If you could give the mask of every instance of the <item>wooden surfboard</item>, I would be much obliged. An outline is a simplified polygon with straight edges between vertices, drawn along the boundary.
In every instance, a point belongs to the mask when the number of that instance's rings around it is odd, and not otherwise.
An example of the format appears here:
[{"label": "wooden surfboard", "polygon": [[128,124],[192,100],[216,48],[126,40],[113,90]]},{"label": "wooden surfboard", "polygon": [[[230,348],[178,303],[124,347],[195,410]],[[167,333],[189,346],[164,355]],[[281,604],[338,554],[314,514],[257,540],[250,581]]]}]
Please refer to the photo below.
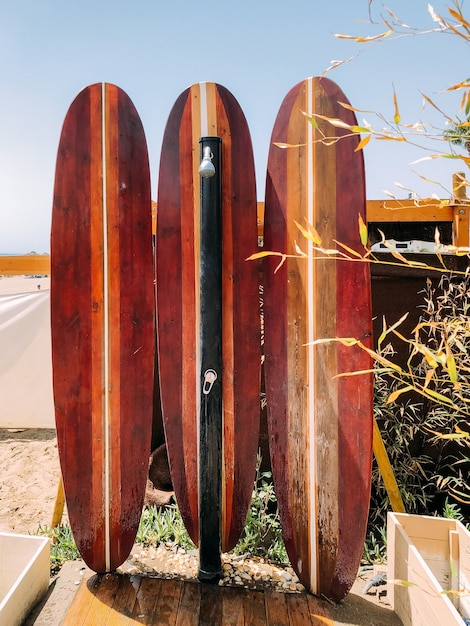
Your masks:
[{"label": "wooden surfboard", "polygon": [[166,125],[161,154],[157,211],[156,279],[157,291],[157,328],[162,408],[172,481],[181,514],[193,542],[198,544],[198,471],[201,381],[200,368],[200,177],[198,171],[200,163],[200,136],[221,137],[222,181],[222,391],[223,400],[222,449],[221,544],[224,551],[230,550],[237,542],[242,532],[252,493],[258,445],[260,395],[260,331],[258,269],[256,264],[245,260],[257,250],[257,231],[255,175],[250,135],[245,118],[236,100],[224,87],[213,83],[198,83],[185,90],[176,101]]},{"label": "wooden surfboard", "polygon": [[78,549],[87,565],[96,572],[111,571],[124,562],[133,546],[142,510],[149,462],[153,396],[155,333],[155,312],[149,165],[143,127],[134,106],[126,94],[114,85],[102,83],[89,86],[79,93],[69,109],[62,128],[57,158],[51,233],[51,318],[54,397],[58,445],[69,519]]},{"label": "wooden surfboard", "polygon": [[296,85],[283,101],[273,129],[268,160],[265,209],[265,250],[296,255],[296,243],[307,256],[288,259],[276,273],[279,257],[267,256],[264,270],[265,368],[271,460],[285,543],[292,565],[305,587],[312,592],[338,601],[346,595],[356,577],[365,538],[371,482],[373,383],[371,374],[336,378],[338,374],[368,369],[372,365],[366,351],[333,343],[310,345],[318,338],[353,337],[371,345],[371,303],[368,264],[317,258],[326,256],[315,252],[313,243],[303,236],[295,221],[307,230],[308,223],[315,228],[325,249],[336,247],[335,240],[361,252],[358,215],[365,219],[365,182],[362,151],[357,151],[358,135],[336,140],[349,133],[311,115],[317,114],[356,125],[354,114],[337,103],[348,101],[336,84],[325,78],[310,78]]}]

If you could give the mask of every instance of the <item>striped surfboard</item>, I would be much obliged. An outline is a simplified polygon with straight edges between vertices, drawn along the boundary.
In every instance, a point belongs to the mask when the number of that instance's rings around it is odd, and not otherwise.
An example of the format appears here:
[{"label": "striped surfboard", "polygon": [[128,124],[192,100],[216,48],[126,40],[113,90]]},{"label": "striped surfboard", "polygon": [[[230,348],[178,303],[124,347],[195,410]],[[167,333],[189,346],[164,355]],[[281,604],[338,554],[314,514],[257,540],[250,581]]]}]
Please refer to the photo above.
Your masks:
[{"label": "striped surfboard", "polygon": [[88,566],[96,572],[112,571],[125,561],[133,545],[141,515],[148,471],[152,416],[155,342],[153,257],[149,166],[144,131],[134,105],[122,90],[112,84],[100,83],[89,86],[79,93],[68,110],[62,129],[57,158],[51,232],[51,319],[54,398],[59,454],[70,523],[78,549]]},{"label": "striped surfboard", "polygon": [[250,134],[241,108],[230,92],[219,84],[202,82],[189,87],[177,99],[167,121],[161,153],[158,198],[156,271],[157,299],[157,326],[162,408],[171,475],[178,505],[191,538],[197,545],[199,538],[199,478],[204,469],[199,466],[199,446],[201,381],[200,326],[200,177],[198,171],[201,160],[199,138],[208,136],[221,138],[222,182],[222,392],[223,400],[222,433],[222,502],[212,504],[220,507],[222,551],[230,550],[237,542],[243,530],[252,492],[258,446],[260,385],[260,335],[258,266],[244,260],[257,250],[257,208],[254,165]]},{"label": "striped surfboard", "polygon": [[356,576],[362,553],[367,523],[371,480],[373,383],[371,374],[337,378],[338,374],[370,369],[371,363],[367,352],[336,343],[312,344],[316,340],[339,337],[355,337],[370,346],[372,325],[369,267],[364,263],[329,259],[315,249],[315,241],[304,236],[296,223],[305,229],[313,226],[325,248],[335,248],[338,241],[361,253],[359,214],[365,222],[365,184],[362,152],[356,150],[360,138],[325,121],[324,117],[339,119],[350,125],[356,125],[354,112],[340,105],[348,100],[336,84],[325,78],[309,78],[296,85],[285,97],[274,125],[269,152],[265,204],[265,250],[293,254],[276,272],[279,256],[267,256],[264,269],[265,367],[269,436],[273,474],[286,547],[294,569],[307,589],[337,601],[346,595]]}]

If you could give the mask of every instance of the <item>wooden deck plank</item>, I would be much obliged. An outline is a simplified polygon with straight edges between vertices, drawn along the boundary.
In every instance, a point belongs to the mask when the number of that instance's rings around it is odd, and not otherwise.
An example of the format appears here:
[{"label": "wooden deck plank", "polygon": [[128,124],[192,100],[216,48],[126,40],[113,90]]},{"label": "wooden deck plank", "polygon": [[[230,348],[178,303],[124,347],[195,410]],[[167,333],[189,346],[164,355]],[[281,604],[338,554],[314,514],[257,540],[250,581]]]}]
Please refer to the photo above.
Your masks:
[{"label": "wooden deck plank", "polygon": [[357,613],[358,621],[353,624],[368,624],[370,619],[377,623],[389,623],[389,611],[371,604],[366,618],[365,612],[357,607],[364,604],[364,599],[353,596],[341,605],[333,605],[307,593],[288,594],[272,590],[258,591],[235,587],[208,585],[179,580],[167,580],[145,577],[113,574],[95,575],[90,571],[84,578],[61,626],[135,626],[144,624],[150,626],[330,626],[337,624],[351,623],[350,618]]},{"label": "wooden deck plank", "polygon": [[99,575],[95,575],[87,580],[82,581],[82,582],[67,613],[62,626],[78,626],[85,623],[84,621],[88,613],[95,594],[99,586]]},{"label": "wooden deck plank", "polygon": [[152,616],[160,594],[163,581],[161,579],[147,578],[143,578],[137,594],[136,603],[137,615],[142,619],[144,624],[151,625],[152,623]]},{"label": "wooden deck plank", "polygon": [[245,624],[252,626],[267,626],[267,622],[266,613],[264,593],[259,591],[247,590],[244,599],[244,604]]},{"label": "wooden deck plank", "polygon": [[144,624],[143,618],[139,617],[139,612],[135,610],[136,604],[137,596],[142,580],[139,576],[122,576],[119,588],[114,601],[110,615],[105,626],[130,626],[134,624]]},{"label": "wooden deck plank", "polygon": [[198,626],[199,622],[201,589],[200,585],[196,583],[184,583],[181,594],[176,623],[176,626]]},{"label": "wooden deck plank", "polygon": [[222,587],[220,591],[222,596],[222,604],[223,626],[244,626],[246,623],[244,617],[244,599],[245,595],[243,590],[230,587]]},{"label": "wooden deck plank", "polygon": [[[307,594],[286,594],[286,603],[288,608],[289,622],[290,626],[304,626],[312,624],[311,620],[309,607],[307,598]],[[318,625],[314,622],[315,626]]]},{"label": "wooden deck plank", "polygon": [[286,600],[286,594],[268,590],[265,593],[266,615],[269,626],[290,626],[289,618]]},{"label": "wooden deck plank", "polygon": [[175,626],[180,601],[182,582],[179,580],[174,579],[163,581],[160,589],[160,593],[153,611],[150,623],[165,626]]},{"label": "wooden deck plank", "polygon": [[310,624],[313,626],[334,626],[334,620],[331,616],[331,613],[328,608],[319,598],[312,595],[307,594],[307,601],[309,609],[310,619]]},{"label": "wooden deck plank", "polygon": [[89,614],[92,615],[92,622],[87,617],[83,624],[88,624],[93,623],[100,624],[106,624],[111,614],[112,609],[121,581],[121,577],[117,574],[102,574],[95,583],[97,588],[92,601],[91,599]]},{"label": "wooden deck plank", "polygon": [[199,626],[215,626],[222,625],[223,613],[223,609],[222,596],[220,592],[220,588],[209,585],[201,585],[200,603]]}]

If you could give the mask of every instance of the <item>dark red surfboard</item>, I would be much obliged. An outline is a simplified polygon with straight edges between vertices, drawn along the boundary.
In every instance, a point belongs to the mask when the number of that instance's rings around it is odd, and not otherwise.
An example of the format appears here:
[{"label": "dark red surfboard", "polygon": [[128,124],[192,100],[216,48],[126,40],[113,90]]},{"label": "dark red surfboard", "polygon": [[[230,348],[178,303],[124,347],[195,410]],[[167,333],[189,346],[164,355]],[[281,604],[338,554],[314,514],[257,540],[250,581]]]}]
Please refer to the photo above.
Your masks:
[{"label": "dark red surfboard", "polygon": [[198,83],[185,90],[176,101],[166,125],[161,154],[157,211],[156,283],[157,287],[157,327],[162,407],[171,474],[176,497],[184,522],[193,541],[198,544],[198,464],[198,437],[200,421],[199,401],[201,393],[200,366],[200,177],[198,171],[200,163],[200,136],[221,137],[222,179],[222,386],[223,404],[222,427],[222,492],[221,503],[222,551],[230,550],[237,542],[242,532],[252,493],[258,445],[260,395],[260,332],[258,270],[256,263],[247,262],[246,258],[257,251],[257,210],[254,166],[250,135],[245,118],[236,100],[224,87],[213,83]]},{"label": "dark red surfboard", "polygon": [[152,417],[155,339],[155,311],[149,166],[145,136],[140,119],[129,97],[115,85],[102,83],[89,86],[79,93],[69,109],[63,125],[57,156],[51,231],[51,312],[53,383],[58,445],[69,519],[78,549],[87,565],[96,572],[112,571],[125,561],[132,548],[140,520],[148,471]]},{"label": "dark red surfboard", "polygon": [[[273,129],[268,160],[265,209],[265,250],[293,254],[276,272],[280,257],[266,257],[264,273],[265,365],[268,423],[273,474],[286,547],[293,567],[307,589],[337,601],[346,595],[356,577],[366,533],[371,482],[373,383],[371,374],[335,378],[338,374],[370,369],[371,360],[365,351],[336,343],[312,344],[315,340],[339,337],[353,337],[371,345],[371,304],[369,270],[367,263],[319,259],[325,255],[314,250],[315,243],[304,236],[295,221],[307,230],[308,223],[316,229],[325,249],[336,248],[335,239],[360,253],[359,215],[365,220],[365,182],[362,151],[356,151],[360,138],[314,115],[340,119],[351,126],[356,124],[354,113],[338,104],[348,100],[336,84],[325,78],[310,78],[299,83],[288,93],[281,106]],[[306,254],[299,257],[296,245]]]}]

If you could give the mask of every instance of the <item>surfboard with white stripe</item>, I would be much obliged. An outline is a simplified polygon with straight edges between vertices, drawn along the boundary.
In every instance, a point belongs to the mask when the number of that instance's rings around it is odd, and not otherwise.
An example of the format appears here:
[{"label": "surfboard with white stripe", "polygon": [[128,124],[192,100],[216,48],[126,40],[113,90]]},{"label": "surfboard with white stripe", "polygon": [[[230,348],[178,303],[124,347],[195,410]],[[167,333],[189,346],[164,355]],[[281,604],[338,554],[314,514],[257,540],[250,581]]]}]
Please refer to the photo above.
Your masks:
[{"label": "surfboard with white stripe", "polygon": [[[346,133],[314,115],[341,119],[349,124],[356,124],[354,114],[339,104],[348,100],[336,84],[325,78],[309,78],[295,86],[284,99],[275,122],[269,151],[265,209],[265,250],[294,254],[275,272],[280,257],[267,257],[264,269],[265,367],[269,433],[273,473],[286,546],[293,566],[302,582],[311,592],[339,600],[346,594],[355,578],[363,547],[369,506],[372,448],[372,379],[370,375],[336,378],[337,374],[370,368],[370,360],[365,352],[332,344],[312,345],[317,338],[356,337],[367,343],[371,341],[371,306],[369,273],[367,264],[331,260],[316,251],[314,242],[304,237],[295,222],[307,229],[311,224],[318,233],[325,248],[333,248],[335,239],[360,252],[359,215],[365,220],[365,185],[362,153],[355,151],[359,141],[357,136],[338,138]],[[297,255],[299,247],[305,256]]]},{"label": "surfboard with white stripe", "polygon": [[199,401],[201,393],[200,366],[200,177],[198,170],[201,161],[199,139],[204,136],[221,137],[222,181],[222,242],[223,266],[222,289],[222,393],[223,397],[222,454],[222,550],[230,550],[240,538],[251,498],[258,446],[260,399],[260,335],[258,266],[244,260],[257,250],[257,214],[255,175],[251,139],[244,114],[232,94],[220,84],[208,82],[193,84],[178,97],[170,113],[164,135],[160,161],[158,200],[156,267],[158,348],[163,416],[172,480],[178,505],[192,540],[198,544],[198,483]]},{"label": "surfboard with white stripe", "polygon": [[89,567],[98,572],[111,571],[124,562],[132,548],[141,515],[148,471],[153,401],[155,334],[155,312],[149,164],[145,137],[140,119],[129,97],[117,86],[99,82],[82,90],[69,108],[62,128],[57,157],[51,232],[51,319],[54,399],[59,452],[69,518],[78,549]]}]

